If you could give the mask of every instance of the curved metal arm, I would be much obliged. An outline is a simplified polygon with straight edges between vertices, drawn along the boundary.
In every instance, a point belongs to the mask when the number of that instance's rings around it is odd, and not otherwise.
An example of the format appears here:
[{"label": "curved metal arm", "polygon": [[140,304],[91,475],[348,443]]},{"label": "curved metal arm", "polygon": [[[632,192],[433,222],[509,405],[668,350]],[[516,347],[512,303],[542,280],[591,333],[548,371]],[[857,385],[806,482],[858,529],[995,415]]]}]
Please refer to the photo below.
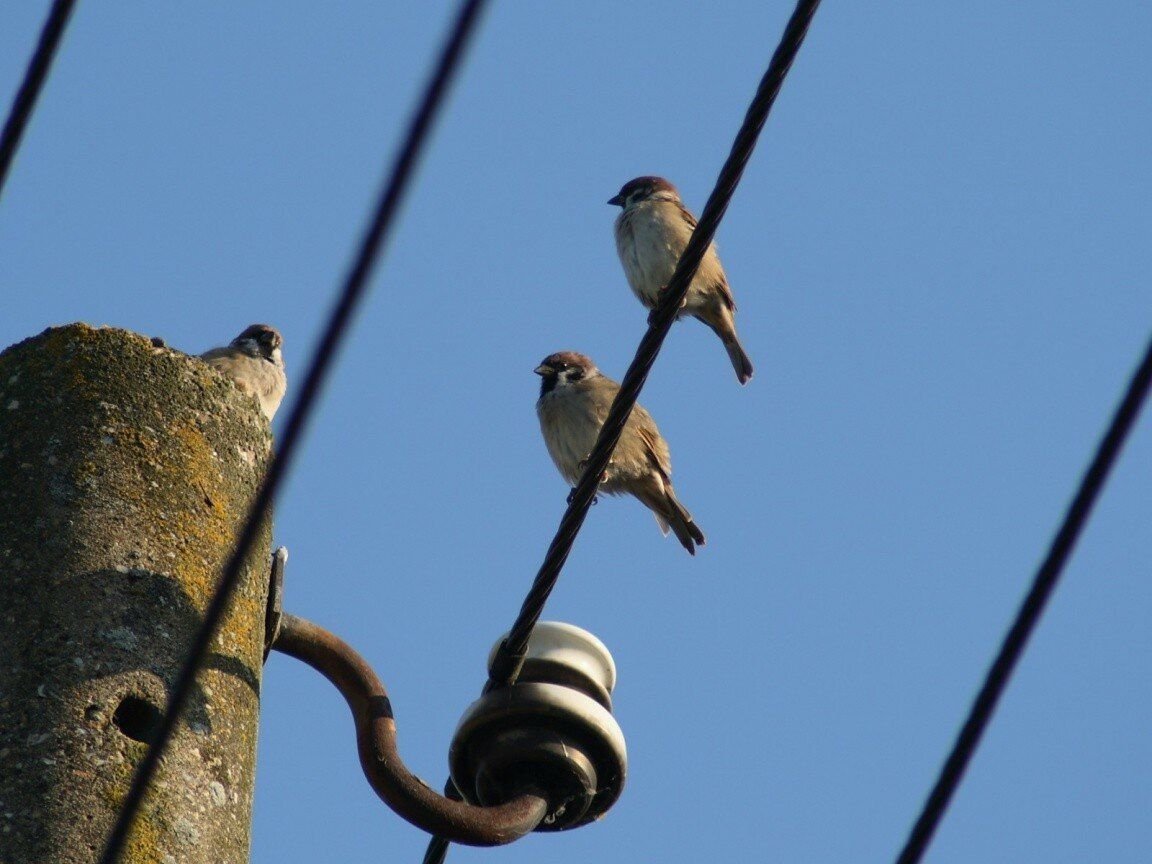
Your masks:
[{"label": "curved metal arm", "polygon": [[397,751],[395,722],[385,688],[367,662],[352,648],[332,633],[304,619],[285,613],[273,648],[307,663],[331,681],[343,695],[353,714],[361,766],[369,783],[383,801],[400,816],[423,830],[456,843],[485,846],[508,843],[532,831],[546,815],[549,805],[542,793],[535,789],[526,789],[515,799],[499,806],[483,807],[452,800],[437,793],[406,768]]}]

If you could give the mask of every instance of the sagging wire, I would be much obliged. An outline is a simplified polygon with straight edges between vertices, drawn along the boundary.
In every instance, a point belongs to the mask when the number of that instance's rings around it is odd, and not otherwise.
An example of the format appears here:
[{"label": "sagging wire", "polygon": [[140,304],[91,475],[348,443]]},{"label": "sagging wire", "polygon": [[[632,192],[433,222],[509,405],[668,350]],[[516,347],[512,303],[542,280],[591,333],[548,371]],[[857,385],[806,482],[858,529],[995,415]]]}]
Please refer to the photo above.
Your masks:
[{"label": "sagging wire", "polygon": [[190,693],[195,678],[236,587],[247,558],[297,450],[305,427],[356,309],[366,293],[370,277],[428,139],[429,133],[488,0],[465,0],[460,5],[451,30],[417,108],[410,121],[401,147],[329,318],[320,343],[311,358],[303,384],[290,413],[279,447],[252,503],[234,549],[190,648],[185,662],[172,686],[168,707],[156,731],[155,740],[139,766],[100,859],[101,864],[117,864],[145,794]]},{"label": "sagging wire", "polygon": [[898,858],[896,864],[918,864],[926,851],[972,759],[991,718],[1063,572],[1078,539],[1135,423],[1152,383],[1152,344],[1151,340],[1137,369],[1088,468],[1010,629],[1007,634],[933,787]]},{"label": "sagging wire", "polygon": [[0,136],[0,193],[1,197],[12,164],[26,128],[44,85],[60,45],[62,37],[75,5],[75,0],[54,0],[44,24],[37,46],[30,60],[23,80],[15,96],[8,116]]},{"label": "sagging wire", "polygon": [[[784,80],[802,44],[821,0],[799,0],[756,92],[695,229],[664,292],[663,300],[650,317],[646,332],[627,371],[581,477],[568,499],[569,503],[514,624],[490,665],[486,690],[514,682],[527,652],[528,641],[569,555],[595,497],[598,484],[703,257],[725,213]],[[430,838],[423,864],[443,864],[450,845],[440,837]]]}]

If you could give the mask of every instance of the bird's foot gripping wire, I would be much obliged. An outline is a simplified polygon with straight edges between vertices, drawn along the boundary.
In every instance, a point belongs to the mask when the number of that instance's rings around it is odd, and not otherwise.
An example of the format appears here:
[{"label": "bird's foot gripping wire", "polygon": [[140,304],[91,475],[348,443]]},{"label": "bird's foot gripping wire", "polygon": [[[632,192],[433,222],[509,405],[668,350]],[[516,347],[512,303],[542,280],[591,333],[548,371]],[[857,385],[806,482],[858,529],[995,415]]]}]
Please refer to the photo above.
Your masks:
[{"label": "bird's foot gripping wire", "polygon": [[[650,308],[647,321],[650,326],[653,324],[659,310],[665,304],[667,295],[667,286],[663,286],[657,290],[657,302]],[[679,304],[679,309],[684,309],[687,304],[687,294]]]},{"label": "bird's foot gripping wire", "polygon": [[[566,499],[566,503],[571,504],[577,491],[575,487],[572,487]],[[591,502],[591,505],[594,506],[598,503],[599,497],[594,495]]]},{"label": "bird's foot gripping wire", "polygon": [[[578,462],[577,469],[581,474],[587,469],[589,458],[586,457]],[[570,505],[575,497],[576,489],[574,486],[570,491],[566,501]],[[606,468],[599,478],[599,484],[606,483],[608,476],[608,468]],[[599,500],[598,496],[594,495],[591,502],[591,506],[595,506]],[[610,459],[608,464],[609,468],[614,464]]]}]

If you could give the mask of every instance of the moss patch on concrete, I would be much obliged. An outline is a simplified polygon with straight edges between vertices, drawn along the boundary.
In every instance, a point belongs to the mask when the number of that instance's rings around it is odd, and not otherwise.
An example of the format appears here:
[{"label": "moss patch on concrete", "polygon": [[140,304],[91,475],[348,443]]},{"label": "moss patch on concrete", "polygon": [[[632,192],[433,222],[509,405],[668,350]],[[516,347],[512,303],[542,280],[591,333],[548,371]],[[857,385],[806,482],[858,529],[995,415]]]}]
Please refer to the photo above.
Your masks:
[{"label": "moss patch on concrete", "polygon": [[[77,324],[48,330],[0,353],[0,696],[0,800],[7,802],[0,827],[5,843],[17,836],[13,860],[94,861],[145,747],[116,723],[116,709],[128,695],[161,708],[271,454],[270,430],[254,401],[197,358],[164,348],[128,331]],[[247,861],[270,526],[266,525],[132,841],[129,861]]]}]

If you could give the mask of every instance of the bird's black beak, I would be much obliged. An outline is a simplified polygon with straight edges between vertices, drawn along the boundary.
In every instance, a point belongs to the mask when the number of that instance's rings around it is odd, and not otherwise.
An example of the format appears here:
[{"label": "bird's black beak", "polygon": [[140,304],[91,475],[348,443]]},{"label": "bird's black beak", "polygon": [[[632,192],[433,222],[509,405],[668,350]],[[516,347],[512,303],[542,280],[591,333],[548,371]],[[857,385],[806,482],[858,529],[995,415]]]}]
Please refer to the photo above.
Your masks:
[{"label": "bird's black beak", "polygon": [[553,373],[554,371],[550,366],[542,364],[534,369],[534,373],[541,376],[545,376]]},{"label": "bird's black beak", "polygon": [[624,206],[625,200],[621,194],[617,194],[617,195],[609,199],[607,202],[609,205]]}]

